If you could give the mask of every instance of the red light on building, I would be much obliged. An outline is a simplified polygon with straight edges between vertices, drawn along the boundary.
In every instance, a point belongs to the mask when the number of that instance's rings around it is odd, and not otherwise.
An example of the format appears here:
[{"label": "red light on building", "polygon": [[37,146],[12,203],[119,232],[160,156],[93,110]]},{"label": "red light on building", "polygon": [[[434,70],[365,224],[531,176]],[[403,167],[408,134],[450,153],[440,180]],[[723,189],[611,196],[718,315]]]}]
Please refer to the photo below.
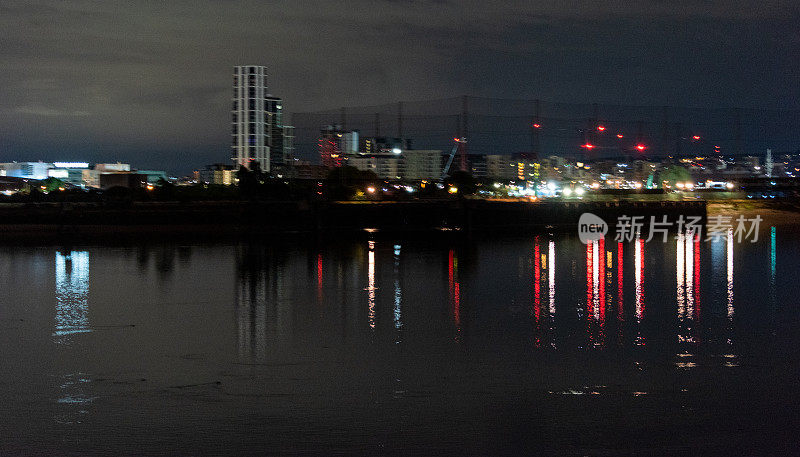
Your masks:
[{"label": "red light on building", "polygon": [[696,141],[699,140],[700,140],[701,137],[699,135],[695,135],[691,138],[694,138],[692,139]]},{"label": "red light on building", "polygon": [[598,125],[597,128],[597,130],[601,132],[605,131],[606,127],[602,125]]},{"label": "red light on building", "polygon": [[582,148],[591,149],[595,147],[594,145],[590,143],[586,143],[586,144],[581,145]]},{"label": "red light on building", "polygon": [[642,144],[637,144],[636,147],[636,149],[640,151],[644,151],[646,148],[646,146]]},{"label": "red light on building", "polygon": [[532,127],[538,129],[542,126],[538,123],[535,123],[531,126],[534,126]]},{"label": "red light on building", "polygon": [[625,136],[622,134],[617,134],[616,137],[621,139],[622,138]]}]

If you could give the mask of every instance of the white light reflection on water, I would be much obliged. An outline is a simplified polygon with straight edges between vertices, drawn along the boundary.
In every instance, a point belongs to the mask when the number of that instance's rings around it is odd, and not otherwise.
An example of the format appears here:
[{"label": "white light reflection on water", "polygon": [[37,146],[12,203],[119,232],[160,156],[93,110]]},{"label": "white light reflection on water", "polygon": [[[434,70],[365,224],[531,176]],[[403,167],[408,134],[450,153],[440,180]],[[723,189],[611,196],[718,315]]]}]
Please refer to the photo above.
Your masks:
[{"label": "white light reflection on water", "polygon": [[[77,334],[90,332],[88,299],[89,287],[89,251],[72,251],[65,255],[57,251],[55,255],[55,287],[56,309],[54,331],[52,335],[56,344],[65,351],[73,341],[73,337]],[[88,413],[85,407],[97,397],[88,394],[87,390],[91,382],[91,377],[85,372],[63,374],[59,387],[59,395],[56,401],[59,405],[64,405],[67,409],[59,411],[54,418],[55,422],[65,424],[80,423],[83,416]]]},{"label": "white light reflection on water", "polygon": [[368,284],[366,290],[367,290],[368,306],[368,320],[370,329],[374,331],[376,324],[376,315],[375,300],[376,296],[375,275],[375,241],[369,241],[368,244],[369,249],[368,256]]},{"label": "white light reflection on water", "polygon": [[693,261],[694,257],[694,234],[690,232],[684,237],[685,251],[685,262],[686,306],[686,317],[689,319],[693,319],[694,313],[695,297],[693,292],[694,290],[694,265]]},{"label": "white light reflection on water", "polygon": [[89,253],[85,251],[72,251],[66,255],[57,251],[55,255],[55,273],[56,305],[55,326],[53,334],[58,344],[70,344],[72,334],[91,332],[89,324],[88,294],[89,290]]},{"label": "white light reflection on water", "polygon": [[402,312],[401,308],[402,296],[402,292],[400,282],[400,274],[399,269],[400,261],[401,245],[394,245],[394,308],[393,312],[394,318],[394,328],[399,329],[403,326],[402,319]]},{"label": "white light reflection on water", "polygon": [[692,368],[697,366],[696,362],[690,361],[694,356],[691,345],[694,341],[692,333],[694,316],[695,296],[695,280],[696,268],[695,261],[698,257],[698,248],[695,244],[696,234],[690,230],[677,234],[676,241],[676,302],[678,323],[677,332],[677,340],[682,349],[675,355],[681,359],[674,364],[679,368]]},{"label": "white light reflection on water", "polygon": [[635,341],[635,345],[642,346],[646,343],[641,331],[641,322],[643,318],[644,310],[643,277],[643,262],[644,240],[637,235],[635,240],[634,267],[635,294],[634,298],[635,306],[635,314],[637,326],[637,335]]},{"label": "white light reflection on water", "polygon": [[676,250],[676,266],[677,300],[678,316],[679,320],[683,320],[685,313],[685,242],[685,236],[683,233],[679,233],[677,237]]},{"label": "white light reflection on water", "polygon": [[730,228],[727,235],[726,244],[727,284],[727,315],[729,319],[732,319],[734,312],[734,293],[733,289],[734,267],[733,259],[734,255],[733,242],[733,232]]},{"label": "white light reflection on water", "polygon": [[734,305],[734,293],[733,289],[734,279],[734,258],[733,235],[733,229],[729,229],[727,234],[726,245],[726,275],[727,283],[726,287],[727,297],[727,304],[726,302],[728,325],[728,337],[726,341],[726,345],[728,349],[728,353],[722,355],[726,359],[723,365],[727,367],[735,367],[739,365],[735,360],[736,356],[733,352],[733,341],[732,337],[733,329],[733,317],[735,312]]}]

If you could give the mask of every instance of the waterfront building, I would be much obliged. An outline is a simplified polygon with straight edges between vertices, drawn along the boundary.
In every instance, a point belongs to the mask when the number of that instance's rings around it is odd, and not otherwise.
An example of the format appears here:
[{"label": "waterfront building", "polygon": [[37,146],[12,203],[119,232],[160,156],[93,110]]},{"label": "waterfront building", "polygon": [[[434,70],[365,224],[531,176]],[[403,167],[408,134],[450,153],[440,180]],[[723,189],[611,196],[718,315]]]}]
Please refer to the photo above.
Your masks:
[{"label": "waterfront building", "polygon": [[442,171],[442,150],[402,150],[402,157],[404,162],[403,179],[411,181],[428,180],[434,180],[439,179]]},{"label": "waterfront building", "polygon": [[80,187],[86,187],[83,178],[83,172],[89,168],[89,163],[67,162],[53,162],[53,168],[48,169],[48,177],[55,178],[72,185]]},{"label": "waterfront building", "polygon": [[359,150],[359,131],[344,130],[338,125],[328,125],[321,130],[318,142],[318,150],[320,157],[320,161],[323,166],[330,168],[343,166],[345,161],[345,155],[350,154],[356,154]]},{"label": "waterfront building", "polygon": [[247,65],[234,67],[232,107],[231,115],[232,159],[237,169],[241,166],[248,168],[258,166],[263,172],[269,172],[273,165],[284,165],[290,161],[294,147],[294,135],[292,127],[284,124],[283,107],[283,99],[269,94],[266,67],[262,66]]},{"label": "waterfront building", "polygon": [[162,181],[168,181],[169,178],[166,172],[161,170],[136,170],[136,174],[144,175],[148,184],[157,184]]},{"label": "waterfront building", "polygon": [[40,180],[48,178],[48,170],[53,167],[53,163],[39,162],[11,162],[7,163],[0,163],[0,176],[34,179]]},{"label": "waterfront building", "polygon": [[130,172],[131,168],[130,164],[122,163],[119,162],[115,163],[96,163],[93,168],[97,171],[101,173],[112,172]]},{"label": "waterfront building", "polygon": [[232,165],[217,163],[205,167],[205,169],[199,171],[197,179],[200,183],[220,185],[233,185],[236,181],[236,176],[237,170]]},{"label": "waterfront building", "polygon": [[518,171],[517,161],[509,154],[490,154],[485,156],[486,172],[487,178],[499,181],[509,181],[517,179]]}]

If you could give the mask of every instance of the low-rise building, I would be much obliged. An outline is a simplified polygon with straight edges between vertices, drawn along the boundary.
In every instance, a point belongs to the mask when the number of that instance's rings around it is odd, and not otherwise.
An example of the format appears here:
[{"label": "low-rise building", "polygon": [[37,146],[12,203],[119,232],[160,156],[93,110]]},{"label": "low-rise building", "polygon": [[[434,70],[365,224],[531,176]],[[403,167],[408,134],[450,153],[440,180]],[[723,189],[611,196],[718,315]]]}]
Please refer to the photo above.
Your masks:
[{"label": "low-rise building", "polygon": [[11,162],[7,163],[0,163],[0,176],[34,179],[42,180],[48,178],[48,170],[53,167],[53,163],[41,162]]},{"label": "low-rise building", "polygon": [[215,164],[209,165],[204,169],[199,171],[198,178],[199,182],[218,185],[233,185],[236,181],[236,174],[237,172],[232,165],[219,163]]}]

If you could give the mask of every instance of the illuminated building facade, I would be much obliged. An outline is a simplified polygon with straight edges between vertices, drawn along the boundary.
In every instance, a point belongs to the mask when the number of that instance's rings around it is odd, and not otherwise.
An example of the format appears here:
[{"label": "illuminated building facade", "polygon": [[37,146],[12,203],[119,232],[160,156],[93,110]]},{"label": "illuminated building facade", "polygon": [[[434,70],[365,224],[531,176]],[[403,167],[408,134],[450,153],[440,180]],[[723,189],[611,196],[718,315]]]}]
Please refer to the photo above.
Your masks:
[{"label": "illuminated building facade", "polygon": [[257,165],[263,172],[270,172],[274,166],[287,164],[293,154],[294,144],[293,128],[284,124],[282,99],[269,94],[267,83],[267,72],[265,66],[234,66],[232,107],[231,116],[232,158],[237,169],[241,166],[252,168]]},{"label": "illuminated building facade", "polygon": [[359,141],[359,136],[358,131],[345,131],[339,126],[328,125],[321,130],[318,142],[318,151],[320,155],[320,160],[322,165],[329,168],[336,167],[344,166],[345,154],[353,154],[358,151]]}]

